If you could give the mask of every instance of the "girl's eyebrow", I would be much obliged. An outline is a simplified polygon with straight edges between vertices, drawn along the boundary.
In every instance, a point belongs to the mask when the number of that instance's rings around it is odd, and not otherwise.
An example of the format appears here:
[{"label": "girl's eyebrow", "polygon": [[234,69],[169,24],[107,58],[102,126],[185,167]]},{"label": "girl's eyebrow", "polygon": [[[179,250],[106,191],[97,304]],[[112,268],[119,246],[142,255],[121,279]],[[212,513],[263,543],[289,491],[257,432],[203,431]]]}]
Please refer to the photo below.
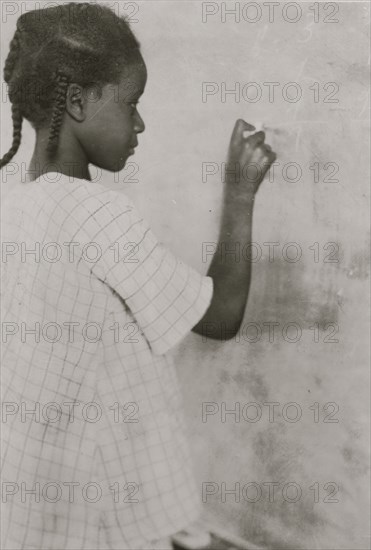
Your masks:
[{"label": "girl's eyebrow", "polygon": [[135,86],[135,88],[131,89],[124,90],[124,93],[128,95],[129,96],[134,97],[138,96],[138,97],[142,95],[144,91],[144,88],[139,88]]},{"label": "girl's eyebrow", "polygon": [[136,92],[131,95],[126,96],[124,99],[124,101],[128,101],[129,103],[138,102],[140,97],[142,94],[143,93],[138,93]]}]

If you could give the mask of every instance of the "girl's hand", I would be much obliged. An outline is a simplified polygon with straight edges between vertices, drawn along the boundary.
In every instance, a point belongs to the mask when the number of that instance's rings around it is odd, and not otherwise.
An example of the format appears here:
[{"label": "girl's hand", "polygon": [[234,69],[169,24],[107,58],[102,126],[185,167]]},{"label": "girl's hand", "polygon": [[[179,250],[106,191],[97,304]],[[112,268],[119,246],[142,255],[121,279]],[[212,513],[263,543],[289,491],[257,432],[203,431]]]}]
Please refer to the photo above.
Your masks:
[{"label": "girl's hand", "polygon": [[230,143],[227,163],[225,172],[227,185],[236,187],[238,183],[238,190],[243,194],[254,195],[257,191],[265,175],[276,158],[276,154],[274,153],[269,145],[264,143],[265,137],[265,133],[260,131],[246,138],[242,135],[246,131],[254,131],[255,127],[241,119],[238,119],[233,130]]}]

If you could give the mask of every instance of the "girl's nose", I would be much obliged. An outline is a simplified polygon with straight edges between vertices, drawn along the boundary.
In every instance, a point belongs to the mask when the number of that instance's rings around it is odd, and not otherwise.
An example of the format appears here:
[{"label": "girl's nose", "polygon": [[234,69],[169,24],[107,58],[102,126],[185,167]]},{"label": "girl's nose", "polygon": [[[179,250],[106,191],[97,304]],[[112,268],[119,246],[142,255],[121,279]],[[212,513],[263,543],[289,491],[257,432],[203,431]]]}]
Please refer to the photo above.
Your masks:
[{"label": "girl's nose", "polygon": [[142,133],[145,129],[145,125],[143,120],[138,112],[136,114],[136,118],[135,122],[134,129],[136,133]]}]

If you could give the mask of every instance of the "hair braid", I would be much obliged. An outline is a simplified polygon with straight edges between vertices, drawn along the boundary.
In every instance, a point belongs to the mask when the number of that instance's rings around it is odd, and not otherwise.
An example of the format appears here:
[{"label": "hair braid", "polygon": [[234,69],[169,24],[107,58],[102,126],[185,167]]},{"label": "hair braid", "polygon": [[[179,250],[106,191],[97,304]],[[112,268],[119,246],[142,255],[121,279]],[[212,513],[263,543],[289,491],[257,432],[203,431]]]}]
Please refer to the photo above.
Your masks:
[{"label": "hair braid", "polygon": [[58,70],[56,78],[56,86],[54,102],[54,107],[51,120],[47,149],[48,153],[55,153],[58,147],[59,135],[65,110],[68,82],[67,76],[62,72]]},{"label": "hair braid", "polygon": [[9,53],[5,62],[4,71],[4,79],[6,83],[9,83],[14,70],[14,68],[19,56],[20,46],[20,30],[21,29],[17,28],[13,37],[10,43],[10,49]]},{"label": "hair braid", "polygon": [[12,109],[13,131],[13,140],[12,145],[8,152],[4,155],[0,161],[0,168],[2,168],[11,160],[18,150],[20,145],[21,139],[21,134],[23,118],[20,108],[17,104],[12,104]]},{"label": "hair braid", "polygon": [[[14,156],[18,150],[21,142],[21,134],[23,118],[21,108],[17,102],[12,102],[13,139],[11,148],[9,150],[0,160],[0,169],[4,167]],[[5,63],[4,70],[4,79],[6,83],[9,83],[13,74],[15,66],[19,58],[20,44],[20,30],[18,27],[10,44],[10,50]],[[12,94],[9,93],[10,99]]]}]

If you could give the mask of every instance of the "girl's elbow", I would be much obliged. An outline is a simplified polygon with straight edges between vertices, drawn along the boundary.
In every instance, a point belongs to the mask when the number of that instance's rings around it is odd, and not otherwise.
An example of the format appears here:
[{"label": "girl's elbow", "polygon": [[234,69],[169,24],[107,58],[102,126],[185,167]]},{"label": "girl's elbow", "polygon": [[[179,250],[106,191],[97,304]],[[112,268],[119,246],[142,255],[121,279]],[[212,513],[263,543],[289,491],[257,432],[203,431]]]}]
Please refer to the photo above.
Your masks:
[{"label": "girl's elbow", "polygon": [[202,323],[201,327],[197,327],[196,332],[206,338],[221,341],[229,341],[234,339],[237,335],[241,327],[242,321],[229,323],[224,321],[220,322],[206,322]]}]

